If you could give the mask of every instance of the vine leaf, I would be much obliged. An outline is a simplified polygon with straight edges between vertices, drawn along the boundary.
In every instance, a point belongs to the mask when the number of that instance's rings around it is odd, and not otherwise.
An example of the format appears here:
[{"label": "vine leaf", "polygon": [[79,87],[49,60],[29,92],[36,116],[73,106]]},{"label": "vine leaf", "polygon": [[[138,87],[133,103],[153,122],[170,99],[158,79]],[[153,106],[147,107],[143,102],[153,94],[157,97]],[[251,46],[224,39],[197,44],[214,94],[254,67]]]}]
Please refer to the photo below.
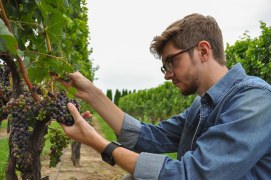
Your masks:
[{"label": "vine leaf", "polygon": [[53,72],[57,74],[62,77],[63,75],[63,77],[68,73],[74,72],[74,70],[72,66],[64,60],[57,60],[53,58],[47,57],[42,57],[44,58],[39,57],[35,62],[30,62],[28,57],[26,58],[25,59],[24,63],[27,67],[29,64],[29,68],[27,70],[28,74],[30,77],[31,82],[39,83],[44,80],[44,79],[49,78],[49,72]]},{"label": "vine leaf", "polygon": [[66,21],[64,17],[62,12],[59,10],[62,9],[64,5],[62,1],[61,1],[44,0],[39,3],[38,2],[38,6],[44,19],[44,21],[43,23],[48,34],[52,44],[60,45],[61,42],[63,37],[63,27],[65,27],[66,23]]},{"label": "vine leaf", "polygon": [[32,67],[28,68],[27,73],[28,71],[28,74],[30,77],[31,82],[39,83],[43,81],[41,80],[43,80],[45,76],[48,76],[48,70],[45,68],[41,66],[37,67]]},{"label": "vine leaf", "polygon": [[60,43],[62,40],[63,32],[63,28],[65,25],[65,20],[63,16],[60,12],[54,12],[47,17],[49,18],[46,18],[44,23],[47,28],[47,32],[49,33],[49,38],[50,36],[51,41],[55,41],[56,43]]},{"label": "vine leaf", "polygon": [[15,55],[17,54],[17,42],[15,38],[12,33],[10,33],[4,22],[3,22],[1,18],[0,21],[0,50],[1,52],[5,52],[9,51],[11,53]]},{"label": "vine leaf", "polygon": [[74,95],[76,94],[77,90],[75,88],[71,87],[67,89],[67,95],[70,99],[74,99]]}]

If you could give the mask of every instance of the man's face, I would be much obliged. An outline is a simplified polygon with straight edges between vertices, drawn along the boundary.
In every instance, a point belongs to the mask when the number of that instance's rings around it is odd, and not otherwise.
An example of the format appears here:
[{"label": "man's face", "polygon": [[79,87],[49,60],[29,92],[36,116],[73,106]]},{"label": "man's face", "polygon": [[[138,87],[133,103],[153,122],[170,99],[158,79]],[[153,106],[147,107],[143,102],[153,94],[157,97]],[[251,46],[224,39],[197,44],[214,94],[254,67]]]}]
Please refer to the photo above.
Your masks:
[{"label": "man's face", "polygon": [[[165,79],[168,80],[172,80],[172,82],[175,86],[179,88],[182,94],[186,96],[188,95],[195,94],[199,88],[200,83],[199,64],[196,60],[197,56],[190,57],[187,51],[176,56],[172,59],[171,58],[172,68],[172,72],[168,71],[166,71],[165,75]],[[180,52],[180,49],[176,49],[170,41],[169,43],[167,43],[163,50],[162,55],[163,62],[165,65],[165,60],[179,52]],[[195,49],[192,50],[195,51]]]}]

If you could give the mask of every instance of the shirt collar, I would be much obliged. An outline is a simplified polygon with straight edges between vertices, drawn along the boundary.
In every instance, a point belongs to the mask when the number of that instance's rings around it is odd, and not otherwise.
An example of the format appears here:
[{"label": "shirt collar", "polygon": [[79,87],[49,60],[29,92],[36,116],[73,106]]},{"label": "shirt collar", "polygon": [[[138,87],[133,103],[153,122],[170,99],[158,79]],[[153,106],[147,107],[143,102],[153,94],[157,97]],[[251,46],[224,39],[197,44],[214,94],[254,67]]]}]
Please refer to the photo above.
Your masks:
[{"label": "shirt collar", "polygon": [[238,63],[232,67],[227,73],[224,77],[223,77],[214,85],[205,93],[208,94],[212,100],[213,104],[216,105],[222,97],[224,97],[229,90],[230,90],[233,85],[240,81],[244,79],[246,75],[245,71],[240,63]]}]

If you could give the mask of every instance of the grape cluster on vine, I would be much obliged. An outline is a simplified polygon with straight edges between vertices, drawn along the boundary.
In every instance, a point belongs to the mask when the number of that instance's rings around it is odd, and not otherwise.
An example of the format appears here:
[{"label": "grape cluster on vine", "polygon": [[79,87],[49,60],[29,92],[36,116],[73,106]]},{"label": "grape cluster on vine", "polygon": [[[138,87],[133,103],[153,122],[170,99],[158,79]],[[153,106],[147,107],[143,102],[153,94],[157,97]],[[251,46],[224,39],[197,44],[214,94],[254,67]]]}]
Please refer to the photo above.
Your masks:
[{"label": "grape cluster on vine", "polygon": [[60,159],[63,154],[63,149],[67,147],[69,143],[70,142],[68,137],[63,133],[63,130],[59,129],[51,129],[51,127],[49,132],[50,132],[48,137],[50,141],[51,144],[50,149],[50,155],[49,153],[50,158],[50,162],[49,167],[56,167],[56,166],[60,161]]},{"label": "grape cluster on vine", "polygon": [[[16,165],[16,169],[20,171],[22,175],[26,175],[33,170],[34,159],[34,155],[31,151],[31,140],[33,133],[33,124],[35,124],[35,121],[39,121],[47,123],[53,120],[55,120],[59,123],[65,124],[69,126],[73,125],[74,121],[72,116],[69,111],[67,107],[67,103],[71,102],[79,109],[79,105],[78,101],[68,98],[65,91],[58,92],[58,91],[51,93],[41,89],[39,89],[39,95],[43,97],[40,102],[35,102],[31,95],[31,93],[25,90],[17,99],[11,98],[9,102],[4,106],[3,111],[4,114],[8,114],[8,119],[11,123],[10,139],[9,139],[11,146],[12,154],[15,159]],[[55,167],[58,163],[62,154],[63,149],[66,148],[69,142],[68,139],[63,132],[58,131],[60,130],[51,131],[51,133],[49,138],[52,145],[50,155],[50,167]]]},{"label": "grape cluster on vine", "polygon": [[11,153],[15,158],[16,160],[16,167],[19,171],[24,172],[30,172],[33,164],[33,159],[32,155],[29,150],[30,144],[30,140],[32,133],[32,128],[28,125],[31,120],[33,109],[35,103],[30,93],[24,93],[17,99],[11,99],[7,104],[5,108],[5,111],[9,114],[8,118],[11,122],[11,124],[10,139],[9,139],[11,147],[13,147]]},{"label": "grape cluster on vine", "polygon": [[[4,63],[5,64],[1,64],[0,68],[0,89],[1,87],[0,91],[2,92],[0,96],[1,105],[2,104],[6,104],[3,102],[6,102],[9,98],[10,100],[10,98],[12,94],[10,83],[10,71],[7,65]],[[0,62],[1,63],[1,60]]]},{"label": "grape cluster on vine", "polygon": [[68,126],[72,126],[74,124],[74,120],[67,107],[67,104],[70,102],[74,104],[79,111],[79,103],[75,99],[71,99],[71,101],[67,96],[65,91],[61,91],[60,93],[58,92],[53,93],[55,94],[48,93],[49,97],[51,97],[51,102],[47,109],[47,111],[52,119],[53,119],[62,124],[64,124]]}]

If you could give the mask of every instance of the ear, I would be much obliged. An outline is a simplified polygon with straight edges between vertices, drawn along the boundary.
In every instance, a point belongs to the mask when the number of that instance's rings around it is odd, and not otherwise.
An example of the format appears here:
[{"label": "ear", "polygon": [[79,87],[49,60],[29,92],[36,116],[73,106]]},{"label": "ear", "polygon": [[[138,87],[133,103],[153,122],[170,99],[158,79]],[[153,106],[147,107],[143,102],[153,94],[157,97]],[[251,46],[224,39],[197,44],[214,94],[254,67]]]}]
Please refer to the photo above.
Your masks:
[{"label": "ear", "polygon": [[211,54],[211,50],[212,50],[210,43],[207,41],[200,41],[198,45],[200,56],[202,61],[206,61],[210,58]]}]

